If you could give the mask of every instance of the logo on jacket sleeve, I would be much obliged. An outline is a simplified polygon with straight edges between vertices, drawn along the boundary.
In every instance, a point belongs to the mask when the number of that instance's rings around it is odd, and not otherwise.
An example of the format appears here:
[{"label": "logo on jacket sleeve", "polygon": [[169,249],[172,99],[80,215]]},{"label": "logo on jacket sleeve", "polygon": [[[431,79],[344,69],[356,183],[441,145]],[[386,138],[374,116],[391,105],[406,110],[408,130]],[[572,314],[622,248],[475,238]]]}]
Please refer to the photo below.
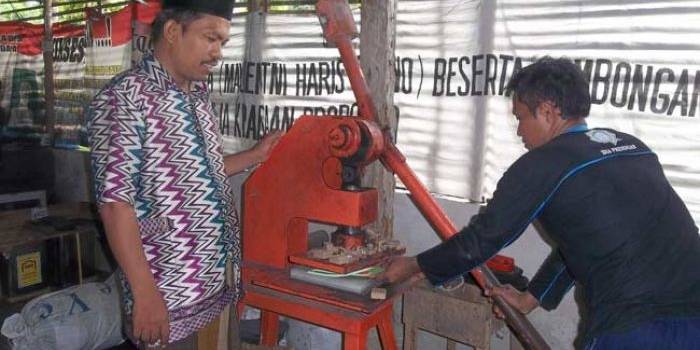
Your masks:
[{"label": "logo on jacket sleeve", "polygon": [[609,143],[613,145],[613,146],[617,146],[617,143],[623,139],[617,137],[614,133],[606,130],[591,130],[585,133],[591,141],[598,143]]}]

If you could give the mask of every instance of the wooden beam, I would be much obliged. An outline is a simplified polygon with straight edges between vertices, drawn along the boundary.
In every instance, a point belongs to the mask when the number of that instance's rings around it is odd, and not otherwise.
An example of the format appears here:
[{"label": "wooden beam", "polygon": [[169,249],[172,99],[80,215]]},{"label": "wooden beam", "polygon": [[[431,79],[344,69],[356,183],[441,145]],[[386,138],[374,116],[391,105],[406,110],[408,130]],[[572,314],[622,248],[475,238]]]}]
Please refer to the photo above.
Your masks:
[{"label": "wooden beam", "polygon": [[[394,66],[395,56],[396,0],[367,0],[362,2],[361,15],[360,53],[360,62],[376,106],[377,113],[376,120],[382,128],[389,129],[392,135],[396,135],[397,121],[393,100],[395,75]],[[367,186],[377,188],[379,192],[378,218],[372,228],[385,237],[391,237],[393,233],[393,208],[395,181],[393,174],[385,170],[379,162],[375,162],[372,166],[367,168],[364,181]]]},{"label": "wooden beam", "polygon": [[258,11],[267,12],[269,7],[269,0],[248,0],[247,5],[248,3],[248,12],[251,13]]},{"label": "wooden beam", "polygon": [[[264,61],[263,50],[266,38],[267,0],[249,0],[247,4],[248,6],[248,12],[246,16],[245,33],[245,46],[242,60],[244,62],[251,62],[255,63]],[[246,105],[262,105],[264,102],[264,93],[258,94],[239,94],[237,98],[237,102]]]},{"label": "wooden beam", "polygon": [[49,135],[50,139],[53,141],[55,121],[55,112],[54,108],[55,104],[54,78],[53,59],[53,44],[52,21],[52,0],[44,0],[44,29],[43,48],[44,70],[44,87],[45,105],[46,131]]}]

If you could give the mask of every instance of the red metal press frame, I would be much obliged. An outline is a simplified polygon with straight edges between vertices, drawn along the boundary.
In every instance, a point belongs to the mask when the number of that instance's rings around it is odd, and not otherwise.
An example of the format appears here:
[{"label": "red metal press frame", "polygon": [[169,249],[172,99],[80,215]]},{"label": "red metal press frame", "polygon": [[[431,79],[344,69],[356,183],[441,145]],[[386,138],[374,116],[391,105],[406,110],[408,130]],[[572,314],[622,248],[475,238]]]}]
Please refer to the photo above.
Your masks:
[{"label": "red metal press frame", "polygon": [[[246,181],[243,187],[243,265],[242,278],[245,295],[239,306],[248,305],[261,309],[261,342],[266,345],[275,345],[280,314],[343,332],[345,350],[360,350],[365,348],[367,331],[377,326],[385,350],[397,349],[392,330],[392,300],[371,300],[366,297],[322,287],[291,279],[288,269],[292,263],[307,265],[310,259],[305,257],[308,247],[308,226],[310,222],[357,227],[362,227],[376,220],[378,199],[377,190],[368,188],[343,189],[343,161],[361,165],[376,160],[384,147],[384,137],[375,124],[358,118],[346,117],[324,117],[302,116],[280,140],[269,157]],[[376,264],[375,255],[363,263]],[[327,261],[324,266],[317,266],[328,270],[330,265]],[[341,268],[348,268],[357,265],[349,264]]]}]

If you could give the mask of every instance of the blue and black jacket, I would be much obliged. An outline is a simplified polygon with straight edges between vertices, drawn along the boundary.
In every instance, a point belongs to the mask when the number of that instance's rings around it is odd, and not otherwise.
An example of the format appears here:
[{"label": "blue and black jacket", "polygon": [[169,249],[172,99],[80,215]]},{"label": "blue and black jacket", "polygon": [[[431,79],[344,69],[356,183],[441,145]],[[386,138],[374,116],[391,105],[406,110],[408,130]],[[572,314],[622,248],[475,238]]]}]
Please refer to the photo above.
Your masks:
[{"label": "blue and black jacket", "polygon": [[519,237],[529,224],[537,219],[555,244],[555,248],[528,285],[529,292],[539,300],[542,307],[550,310],[556,307],[575,281],[583,288],[585,310],[582,341],[600,335],[629,329],[645,321],[668,316],[700,315],[700,236],[688,210],[670,185],[655,154],[636,137],[608,129],[584,129],[561,134],[549,142],[525,154],[510,167],[499,182],[493,197],[483,212],[473,217],[468,225],[452,238],[417,256],[419,266],[433,284],[439,284],[464,273],[487,260]]}]

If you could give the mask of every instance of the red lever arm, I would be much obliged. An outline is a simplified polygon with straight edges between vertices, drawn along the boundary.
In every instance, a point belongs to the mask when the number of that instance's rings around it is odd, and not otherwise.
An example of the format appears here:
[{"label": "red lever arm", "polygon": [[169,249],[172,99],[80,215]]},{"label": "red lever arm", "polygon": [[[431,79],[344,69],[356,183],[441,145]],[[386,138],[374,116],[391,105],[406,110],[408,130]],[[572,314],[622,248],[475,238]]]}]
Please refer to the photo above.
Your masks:
[{"label": "red lever arm", "polygon": [[[359,62],[352,46],[351,40],[358,35],[349,5],[346,0],[318,0],[316,7],[326,40],[337,47],[346,70],[358,105],[360,117],[375,123],[376,110]],[[457,233],[457,229],[406,162],[405,158],[393,143],[389,133],[385,133],[385,150],[380,156],[380,160],[388,170],[396,174],[409,191],[413,202],[426,219],[443,239],[448,239]],[[549,346],[525,316],[509,304],[501,297],[494,297],[494,300],[504,313],[506,321],[520,339],[526,348],[536,350],[550,350]],[[473,269],[469,272],[483,290],[501,284],[486,265],[482,265]]]}]

